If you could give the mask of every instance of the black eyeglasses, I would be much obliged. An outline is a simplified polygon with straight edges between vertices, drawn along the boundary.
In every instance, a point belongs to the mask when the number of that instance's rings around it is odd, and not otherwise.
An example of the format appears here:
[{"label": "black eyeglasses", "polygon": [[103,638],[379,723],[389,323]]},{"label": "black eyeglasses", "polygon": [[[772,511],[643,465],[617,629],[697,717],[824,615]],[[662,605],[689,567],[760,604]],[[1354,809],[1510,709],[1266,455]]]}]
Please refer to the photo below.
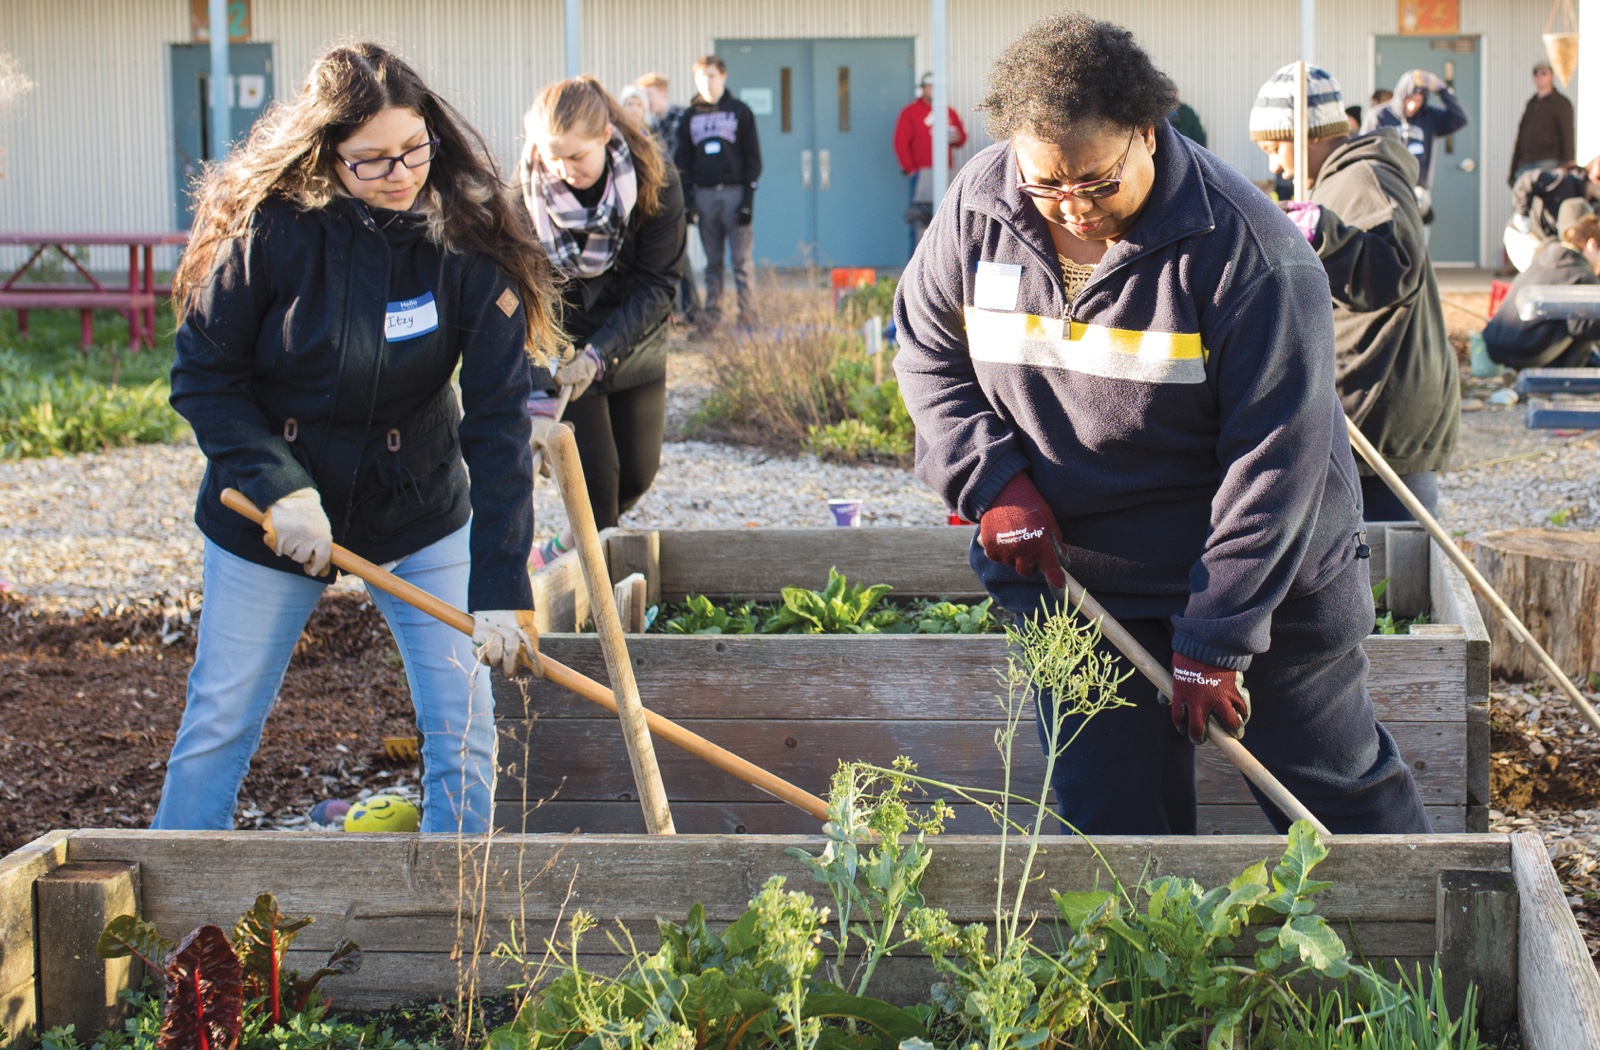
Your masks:
[{"label": "black eyeglasses", "polygon": [[1064,200],[1068,196],[1074,196],[1081,199],[1094,200],[1109,198],[1119,192],[1122,180],[1121,176],[1131,149],[1131,145],[1137,132],[1137,128],[1131,133],[1123,155],[1114,175],[1110,178],[1090,180],[1065,186],[1055,186],[1024,182],[1018,185],[1022,193],[1034,198],[1056,201]]},{"label": "black eyeglasses", "polygon": [[430,162],[434,158],[440,139],[435,137],[397,156],[369,158],[354,162],[339,158],[339,162],[349,169],[359,181],[370,181],[388,177],[392,172],[396,164],[402,164],[408,169],[414,169]]}]

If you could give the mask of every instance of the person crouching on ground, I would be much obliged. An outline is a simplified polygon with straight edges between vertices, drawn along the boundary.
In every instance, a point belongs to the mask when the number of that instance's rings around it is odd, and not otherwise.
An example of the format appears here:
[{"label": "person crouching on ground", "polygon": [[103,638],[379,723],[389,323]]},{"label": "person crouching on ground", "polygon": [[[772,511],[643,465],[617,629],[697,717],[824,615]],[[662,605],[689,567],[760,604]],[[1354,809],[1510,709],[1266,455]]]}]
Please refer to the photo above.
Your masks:
[{"label": "person crouching on ground", "polygon": [[[1121,692],[1132,704],[1095,715],[1057,764],[1053,787],[1064,818],[1086,834],[1196,833],[1195,749],[1212,719],[1233,734],[1329,827],[1340,832],[1426,832],[1430,826],[1416,786],[1391,737],[1375,720],[1361,644],[1374,626],[1356,474],[1334,386],[1334,333],[1325,274],[1305,240],[1277,207],[1228,164],[1187,141],[1166,123],[1177,94],[1125,29],[1067,12],[1032,25],[995,63],[984,105],[996,143],[966,163],[900,283],[895,312],[902,347],[894,365],[919,437],[916,471],[953,509],[979,523],[969,561],[997,603],[1021,618],[1059,611],[1050,588],[1064,580],[1052,549],[1059,542],[1080,582],[1177,678],[1170,704],[1143,678],[1129,678]],[[1047,698],[1039,707],[1041,739],[1055,715]],[[1280,831],[1289,822],[1258,794],[1257,799]],[[1080,727],[1068,716],[1060,740]]]},{"label": "person crouching on ground", "polygon": [[1543,245],[1528,268],[1513,281],[1509,292],[1482,334],[1490,359],[1516,369],[1539,367],[1583,367],[1590,364],[1600,342],[1600,321],[1575,317],[1563,320],[1522,321],[1518,313],[1517,293],[1526,288],[1549,286],[1586,286],[1600,284],[1600,216],[1581,212],[1587,202],[1571,199],[1562,206],[1563,217],[1572,212],[1574,221],[1563,222],[1559,241]]},{"label": "person crouching on ground", "polygon": [[[536,637],[515,612],[532,608],[526,562],[532,538],[528,399],[533,371],[526,350],[558,346],[551,273],[497,173],[483,140],[396,55],[372,43],[334,47],[317,59],[298,98],[263,117],[244,146],[208,172],[198,194],[194,234],[173,281],[178,326],[171,403],[192,426],[207,463],[194,518],[205,537],[203,607],[185,708],[153,828],[230,829],[239,791],[297,640],[328,582],[331,545],[337,542],[449,603],[472,611],[478,658],[512,672],[519,655],[536,655]],[[371,587],[402,656],[423,742],[423,831],[481,833],[491,826],[496,739],[489,676],[461,633]],[[223,488],[235,488],[267,512],[267,532],[219,502]],[[463,415],[450,381],[458,365]]]},{"label": "person crouching on ground", "polygon": [[[684,199],[678,173],[647,130],[627,116],[596,79],[586,76],[553,83],[542,90],[525,117],[527,140],[519,171],[523,199],[548,259],[566,276],[562,324],[578,355],[558,369],[528,403],[537,441],[542,441],[553,423],[560,387],[571,395],[563,417],[573,427],[598,528],[609,528],[648,491],[659,467],[664,433],[668,317],[686,262]],[[542,545],[532,561],[536,569],[573,546],[569,530]]]},{"label": "person crouching on ground", "polygon": [[[1338,82],[1324,70],[1308,68],[1308,166],[1309,202],[1281,203],[1321,260],[1331,288],[1336,343],[1336,381],[1344,410],[1430,512],[1437,508],[1438,472],[1446,466],[1459,438],[1459,368],[1447,332],[1415,194],[1416,160],[1392,128],[1380,128],[1363,135],[1349,136]],[[1282,67],[1262,88],[1249,116],[1251,137],[1268,154],[1270,168],[1289,180],[1295,177],[1294,117],[1298,80],[1295,64]],[[1366,521],[1411,520],[1404,503],[1362,462],[1362,490]]]}]

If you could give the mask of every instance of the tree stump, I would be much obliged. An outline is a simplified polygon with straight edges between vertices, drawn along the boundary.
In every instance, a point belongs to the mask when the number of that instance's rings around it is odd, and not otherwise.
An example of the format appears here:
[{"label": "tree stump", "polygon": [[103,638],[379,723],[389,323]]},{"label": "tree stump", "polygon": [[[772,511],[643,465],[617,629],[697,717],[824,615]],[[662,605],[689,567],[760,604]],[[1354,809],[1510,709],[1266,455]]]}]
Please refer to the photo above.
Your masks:
[{"label": "tree stump", "polygon": [[[1478,569],[1561,668],[1581,675],[1600,672],[1600,533],[1542,529],[1515,529],[1487,533],[1478,540],[1474,554]],[[1492,670],[1509,678],[1536,679],[1545,676],[1541,664],[1489,610],[1483,612],[1491,634]]]}]

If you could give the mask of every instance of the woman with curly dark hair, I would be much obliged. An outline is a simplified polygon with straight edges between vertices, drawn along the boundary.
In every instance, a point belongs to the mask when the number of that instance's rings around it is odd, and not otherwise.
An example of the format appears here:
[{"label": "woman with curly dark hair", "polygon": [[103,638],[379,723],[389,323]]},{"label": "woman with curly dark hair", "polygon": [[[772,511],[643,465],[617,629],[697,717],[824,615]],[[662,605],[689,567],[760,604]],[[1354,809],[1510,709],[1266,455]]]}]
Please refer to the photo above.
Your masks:
[{"label": "woman with curly dark hair", "polygon": [[[1326,274],[1293,223],[1241,175],[1167,125],[1177,92],[1124,28],[1068,12],[1035,23],[995,63],[984,105],[996,143],[965,164],[902,280],[895,310],[902,348],[894,366],[919,434],[917,473],[966,518],[978,522],[970,562],[996,601],[1021,618],[1055,610],[1062,563],[1157,657],[1171,660],[1176,694],[1163,704],[1147,681],[1129,679],[1122,692],[1133,704],[1083,720],[1066,713],[1059,740],[1077,739],[1056,765],[1054,788],[1063,816],[1084,833],[1196,833],[1195,746],[1211,728],[1235,735],[1335,832],[1416,832],[1430,828],[1417,788],[1390,735],[1374,719],[1361,643],[1373,625],[1356,474],[1334,386],[1334,337]],[[1039,707],[1041,740],[1052,740],[1056,715],[1049,701]],[[1280,831],[1288,821],[1257,796]],[[1245,671],[1259,700],[1252,715]]]},{"label": "woman with curly dark hair", "polygon": [[[241,148],[208,172],[198,194],[195,235],[173,282],[179,320],[171,401],[191,425],[208,462],[194,516],[205,539],[204,604],[184,712],[153,826],[164,829],[230,829],[239,790],[301,631],[328,583],[331,544],[341,544],[473,615],[476,652],[459,633],[378,590],[370,591],[396,639],[416,709],[425,767],[423,831],[483,832],[489,827],[495,774],[493,707],[485,661],[512,671],[519,654],[535,652],[527,562],[531,541],[532,463],[525,403],[533,386],[530,353],[549,354],[561,347],[551,272],[524,216],[508,196],[481,137],[399,57],[375,43],[336,46],[317,58],[296,101],[272,109]],[[234,487],[267,512],[266,533],[219,502],[223,488]]]}]

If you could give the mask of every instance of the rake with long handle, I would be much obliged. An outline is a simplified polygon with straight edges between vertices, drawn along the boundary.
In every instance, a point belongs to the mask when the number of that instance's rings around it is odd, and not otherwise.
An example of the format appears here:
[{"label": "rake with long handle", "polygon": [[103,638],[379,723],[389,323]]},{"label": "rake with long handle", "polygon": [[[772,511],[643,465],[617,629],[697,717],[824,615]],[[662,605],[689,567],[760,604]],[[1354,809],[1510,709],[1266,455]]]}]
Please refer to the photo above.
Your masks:
[{"label": "rake with long handle", "polygon": [[[825,801],[646,708],[644,714],[651,733],[744,782],[825,822],[828,818]],[[456,608],[335,543],[332,548],[332,564],[470,636],[474,627],[472,615]],[[618,705],[611,689],[540,652],[534,665],[525,652],[520,660],[532,670],[557,685],[616,714]],[[261,525],[265,516],[247,497],[232,488],[224,490],[220,499],[225,506]]]},{"label": "rake with long handle", "polygon": [[1376,473],[1431,535],[1439,546],[1461,571],[1473,588],[1493,610],[1507,628],[1536,658],[1566,694],[1582,716],[1596,732],[1600,732],[1600,715],[1472,563],[1355,424],[1346,417],[1350,441]]},{"label": "rake with long handle", "polygon": [[[1119,651],[1170,701],[1173,690],[1173,679],[1167,668],[1158,661],[1113,617],[1090,595],[1068,570],[1065,558],[1058,547],[1055,552],[1065,578],[1066,606],[1099,623],[1101,634]],[[1278,809],[1291,819],[1309,821],[1323,836],[1332,834],[1274,775],[1239,742],[1226,734],[1213,720],[1207,739],[1221,750],[1242,774],[1276,805]]]}]

